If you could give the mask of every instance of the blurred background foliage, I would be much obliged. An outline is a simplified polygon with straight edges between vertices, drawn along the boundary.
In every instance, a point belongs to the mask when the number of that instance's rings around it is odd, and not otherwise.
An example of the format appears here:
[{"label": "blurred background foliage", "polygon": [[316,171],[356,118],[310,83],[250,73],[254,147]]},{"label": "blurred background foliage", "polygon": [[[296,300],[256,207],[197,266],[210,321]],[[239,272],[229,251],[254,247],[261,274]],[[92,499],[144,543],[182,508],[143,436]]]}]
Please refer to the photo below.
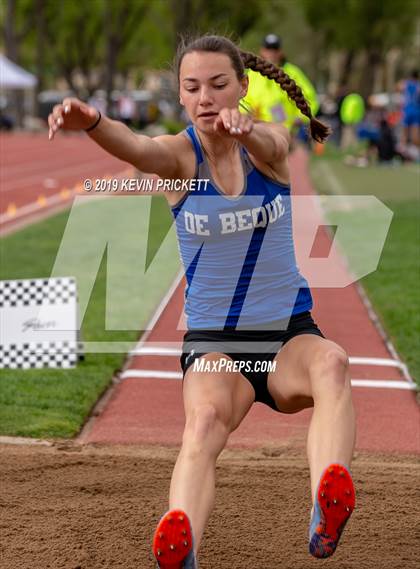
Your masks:
[{"label": "blurred background foliage", "polygon": [[365,72],[360,79],[361,91],[372,91],[373,68],[382,66],[389,50],[399,50],[402,74],[415,64],[419,54],[420,16],[420,3],[414,0],[300,0],[178,0],[0,0],[1,49],[8,58],[36,74],[40,79],[39,90],[52,87],[58,78],[64,78],[69,88],[78,90],[73,77],[76,72],[82,74],[89,94],[98,87],[111,89],[116,74],[126,78],[131,71],[139,82],[144,69],[169,68],[180,34],[212,32],[228,35],[248,49],[258,51],[261,37],[273,31],[282,37],[288,57],[305,68],[308,75],[317,83],[328,83],[328,57],[334,52],[341,52],[343,63],[341,74],[351,75],[356,69],[358,59],[363,56],[365,63]]},{"label": "blurred background foliage", "polygon": [[[130,77],[139,85],[146,70],[170,68],[176,46],[181,35],[211,32],[228,35],[247,49],[258,51],[262,36],[273,31],[282,37],[287,56],[302,67],[319,88],[326,90],[330,84],[345,84],[351,79],[353,87],[363,94],[383,89],[397,76],[405,73],[417,65],[420,45],[420,3],[415,0],[296,0],[152,0],[0,0],[1,49],[8,58],[38,75],[38,91],[57,87],[57,80],[65,81],[60,86],[65,86],[80,95],[82,89],[88,96],[98,87],[109,92],[114,88],[116,80],[124,87]],[[390,58],[393,78],[388,77]]]}]

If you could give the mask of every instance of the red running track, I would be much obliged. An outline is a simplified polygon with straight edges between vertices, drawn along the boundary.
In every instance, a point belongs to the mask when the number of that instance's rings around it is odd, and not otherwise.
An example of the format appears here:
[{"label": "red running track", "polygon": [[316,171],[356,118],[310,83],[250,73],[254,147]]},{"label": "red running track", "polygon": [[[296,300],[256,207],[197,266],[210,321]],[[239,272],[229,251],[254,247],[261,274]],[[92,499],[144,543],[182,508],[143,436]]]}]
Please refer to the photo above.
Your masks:
[{"label": "red running track", "polygon": [[[180,445],[184,421],[179,359],[175,356],[137,355],[129,358],[117,384],[102,403],[79,437],[81,443],[126,443]],[[351,363],[351,377],[354,382],[372,380],[374,387],[353,387],[358,429],[356,448],[362,450],[402,453],[420,453],[420,430],[419,411],[414,391],[405,389],[409,384],[400,367],[370,364]],[[363,301],[357,283],[341,288],[312,288],[314,300],[313,316],[326,337],[340,344],[350,356],[350,361],[357,357],[392,360],[399,366],[398,356],[373,322],[368,309]],[[305,444],[308,425],[312,414],[311,408],[294,415],[277,413],[257,402],[238,429],[231,435],[228,446],[251,447],[291,444],[301,446]],[[145,346],[169,345],[180,349],[183,331],[179,324],[183,319],[183,296],[184,282],[182,281],[169,296],[168,301],[151,329],[139,344]],[[291,159],[293,194],[314,195],[307,172],[307,157],[303,151],[297,151]],[[317,234],[318,246],[327,252],[331,246],[331,239],[324,229]],[[153,372],[170,372],[174,379],[155,378]],[[304,227],[294,217],[294,232],[304,231]],[[382,380],[388,386],[392,380],[397,381],[398,388],[380,387]],[[319,225],[325,224],[324,219],[318,218]]]}]

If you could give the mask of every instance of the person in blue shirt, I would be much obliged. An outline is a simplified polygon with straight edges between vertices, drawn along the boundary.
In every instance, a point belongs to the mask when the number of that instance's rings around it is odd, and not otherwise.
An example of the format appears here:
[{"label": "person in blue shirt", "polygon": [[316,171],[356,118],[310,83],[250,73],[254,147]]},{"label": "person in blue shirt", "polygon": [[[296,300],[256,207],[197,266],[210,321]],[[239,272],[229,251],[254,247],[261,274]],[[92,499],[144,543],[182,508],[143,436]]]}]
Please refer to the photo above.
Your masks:
[{"label": "person in blue shirt", "polygon": [[355,439],[355,425],[348,357],[343,348],[323,335],[311,316],[312,298],[306,279],[299,273],[294,252],[288,159],[290,136],[286,127],[276,123],[257,122],[239,112],[239,102],[247,93],[246,67],[271,78],[289,95],[308,120],[312,137],[322,143],[329,134],[328,128],[314,118],[300,88],[282,70],[258,56],[242,51],[226,37],[207,35],[180,46],[176,59],[180,101],[187,111],[192,125],[178,134],[153,137],[134,134],[126,125],[103,116],[77,99],[65,99],[49,117],[51,140],[59,129],[86,129],[90,138],[112,154],[144,172],[152,172],[169,181],[207,179],[207,186],[164,193],[175,220],[180,252],[187,279],[185,306],[188,328],[184,336],[181,364],[183,371],[183,396],[186,419],[181,448],[172,476],[168,511],[160,518],[153,539],[153,551],[160,569],[196,569],[199,545],[214,504],[216,462],[230,435],[240,424],[256,400],[281,413],[295,413],[314,406],[308,437],[308,456],[311,474],[312,508],[309,530],[309,552],[316,557],[332,556],[355,504],[355,492],[350,471]]},{"label": "person in blue shirt", "polygon": [[402,144],[408,144],[410,143],[419,147],[420,143],[419,131],[420,125],[420,84],[418,71],[414,70],[411,74],[409,78],[402,82],[402,87],[403,97],[402,114],[403,136]]}]

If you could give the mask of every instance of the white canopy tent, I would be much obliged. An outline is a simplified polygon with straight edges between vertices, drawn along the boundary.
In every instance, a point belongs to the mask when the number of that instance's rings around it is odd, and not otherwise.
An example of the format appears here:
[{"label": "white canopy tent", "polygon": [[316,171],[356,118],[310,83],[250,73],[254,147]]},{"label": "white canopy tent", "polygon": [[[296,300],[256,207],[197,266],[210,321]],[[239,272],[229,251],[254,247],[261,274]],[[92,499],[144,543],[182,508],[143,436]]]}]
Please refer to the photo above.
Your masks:
[{"label": "white canopy tent", "polygon": [[8,59],[2,54],[0,54],[0,88],[7,89],[26,89],[34,87],[38,81],[36,76],[28,72]]}]

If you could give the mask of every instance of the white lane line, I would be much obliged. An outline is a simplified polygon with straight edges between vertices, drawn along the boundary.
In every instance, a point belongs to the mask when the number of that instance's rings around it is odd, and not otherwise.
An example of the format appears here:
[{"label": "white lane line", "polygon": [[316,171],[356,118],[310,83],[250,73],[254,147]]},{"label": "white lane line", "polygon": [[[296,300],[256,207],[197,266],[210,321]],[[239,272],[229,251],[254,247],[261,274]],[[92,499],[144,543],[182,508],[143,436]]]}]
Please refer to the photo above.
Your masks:
[{"label": "white lane line", "polygon": [[172,348],[168,348],[162,347],[162,348],[151,346],[144,346],[142,347],[133,349],[128,354],[132,356],[141,355],[168,356],[180,356],[183,350]]},{"label": "white lane line", "polygon": [[[120,374],[120,380],[129,379],[165,379],[180,380],[183,376],[182,372],[163,371],[155,370],[147,370],[129,369]],[[382,388],[409,390],[416,390],[417,386],[409,384],[407,381],[401,380],[380,380],[358,379],[352,379],[351,383],[353,387]]]},{"label": "white lane line", "polygon": [[415,384],[415,383],[411,378],[409,374],[407,365],[398,359],[386,358],[380,358],[358,357],[349,357],[349,363],[352,365],[372,365],[390,367],[396,367],[401,370],[408,383]]},{"label": "white lane line", "polygon": [[388,358],[382,358],[360,357],[349,357],[350,363],[356,365],[375,365],[393,367],[400,367],[403,365],[400,361]]},{"label": "white lane line", "polygon": [[351,382],[352,386],[357,387],[380,388],[400,389],[405,390],[412,390],[416,392],[417,388],[416,384],[411,384],[407,381],[403,380],[380,380],[358,379],[352,379]]},{"label": "white lane line", "polygon": [[130,378],[147,378],[170,379],[182,379],[183,375],[181,372],[160,371],[156,370],[131,370],[133,369],[122,372],[119,377],[122,380]]}]

